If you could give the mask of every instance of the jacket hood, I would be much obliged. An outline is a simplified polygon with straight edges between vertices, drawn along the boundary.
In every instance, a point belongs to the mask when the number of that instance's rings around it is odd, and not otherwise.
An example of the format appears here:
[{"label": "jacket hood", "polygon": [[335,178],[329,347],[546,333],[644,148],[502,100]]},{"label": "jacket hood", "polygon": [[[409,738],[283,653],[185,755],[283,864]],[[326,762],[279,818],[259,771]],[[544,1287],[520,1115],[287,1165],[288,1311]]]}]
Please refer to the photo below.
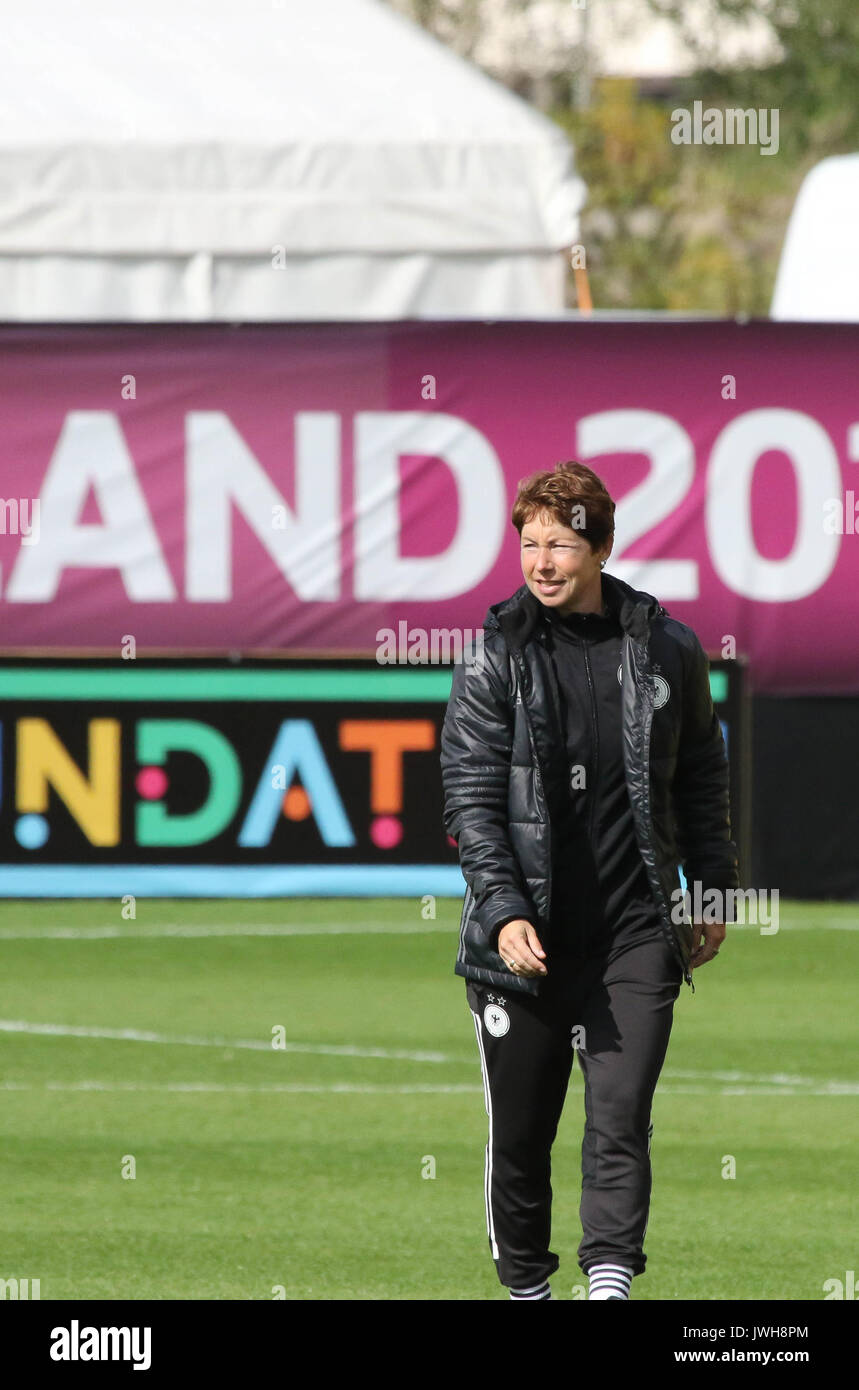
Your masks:
[{"label": "jacket hood", "polygon": [[[512,596],[489,607],[484,623],[485,636],[497,629],[501,630],[509,647],[520,648],[529,640],[545,612],[545,607],[524,583]],[[609,609],[618,619],[622,628],[634,638],[640,639],[645,636],[654,617],[668,616],[668,612],[656,597],[645,591],[636,590],[624,581],[603,572],[601,577],[604,598]]]}]

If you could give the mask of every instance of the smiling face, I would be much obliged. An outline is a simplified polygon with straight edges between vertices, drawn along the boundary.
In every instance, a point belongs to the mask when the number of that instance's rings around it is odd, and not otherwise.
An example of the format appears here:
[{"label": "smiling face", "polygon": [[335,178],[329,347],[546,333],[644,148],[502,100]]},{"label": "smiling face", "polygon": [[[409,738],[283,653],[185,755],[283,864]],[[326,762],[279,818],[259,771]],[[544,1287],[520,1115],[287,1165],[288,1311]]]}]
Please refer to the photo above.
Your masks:
[{"label": "smiling face", "polygon": [[543,604],[563,615],[574,612],[600,612],[602,608],[602,594],[600,560],[607,559],[613,546],[610,539],[600,551],[594,551],[582,532],[565,526],[545,511],[523,524],[521,535],[521,559],[523,575],[528,587]]}]

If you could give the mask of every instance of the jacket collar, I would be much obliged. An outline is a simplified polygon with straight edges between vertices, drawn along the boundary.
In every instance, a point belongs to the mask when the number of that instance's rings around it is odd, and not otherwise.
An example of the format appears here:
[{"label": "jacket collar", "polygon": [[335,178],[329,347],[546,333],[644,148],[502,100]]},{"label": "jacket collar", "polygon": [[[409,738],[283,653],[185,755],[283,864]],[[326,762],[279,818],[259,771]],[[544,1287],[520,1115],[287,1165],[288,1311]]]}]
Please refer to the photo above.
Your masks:
[{"label": "jacket collar", "polygon": [[[507,599],[489,608],[484,624],[484,630],[487,634],[496,628],[500,629],[510,650],[521,649],[542,626],[546,608],[524,583],[516,592]],[[623,630],[638,640],[647,637],[652,619],[658,616],[667,616],[667,611],[654,596],[644,591],[635,590],[629,584],[610,575],[602,573],[602,588],[604,599],[609,609],[618,619]]]}]

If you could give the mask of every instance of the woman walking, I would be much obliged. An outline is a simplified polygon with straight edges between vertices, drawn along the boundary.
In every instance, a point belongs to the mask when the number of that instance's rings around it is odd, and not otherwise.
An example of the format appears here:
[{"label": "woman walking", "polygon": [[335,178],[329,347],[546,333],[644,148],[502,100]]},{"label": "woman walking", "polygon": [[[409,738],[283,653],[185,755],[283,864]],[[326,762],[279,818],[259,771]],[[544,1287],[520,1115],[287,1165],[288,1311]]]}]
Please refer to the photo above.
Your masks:
[{"label": "woman walking", "polygon": [[576,1053],[584,1077],[580,1267],[589,1277],[589,1299],[628,1299],[632,1278],[645,1270],[644,1242],[651,1194],[651,1107],[682,982],[692,983],[692,970],[715,958],[725,936],[725,912],[709,912],[706,923],[689,924],[676,869],[682,864],[688,888],[725,891],[738,885],[737,855],[730,828],[727,758],[710,691],[707,657],[691,628],[671,618],[656,598],[602,572],[613,545],[615,505],[599,477],[581,463],[562,463],[521,483],[511,517],[520,539],[524,586],[488,612],[480,661],[456,666],[441,740],[446,828],[456,841],[466,886],[455,972],[464,977],[479,1047],[489,1125],[485,1173],[486,1226],[499,1277],[514,1299],[547,1300],[558,1259],[550,1250],[551,1153]]}]

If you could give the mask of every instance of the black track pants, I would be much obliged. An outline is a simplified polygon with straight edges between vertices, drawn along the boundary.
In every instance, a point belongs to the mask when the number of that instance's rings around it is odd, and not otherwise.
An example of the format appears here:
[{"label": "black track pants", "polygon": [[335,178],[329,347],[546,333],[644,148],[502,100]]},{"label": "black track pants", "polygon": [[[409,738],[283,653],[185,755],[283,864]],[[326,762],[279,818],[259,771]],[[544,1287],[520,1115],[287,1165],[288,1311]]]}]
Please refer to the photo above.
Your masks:
[{"label": "black track pants", "polygon": [[667,941],[660,936],[589,958],[547,959],[548,972],[538,997],[467,982],[467,999],[473,1015],[480,1052],[489,1129],[485,1170],[486,1215],[490,1246],[502,1284],[517,1288],[536,1287],[558,1268],[558,1257],[549,1250],[552,1194],[550,1154],[566,1095],[575,1049],[584,1077],[585,1111],[580,1212],[583,1234],[578,1253],[581,1270],[606,1259],[628,1265],[636,1275],[646,1268],[642,1246],[647,1225],[651,1187],[650,1146],[652,1100],[669,1041],[674,1006],[682,981],[681,968]]}]

